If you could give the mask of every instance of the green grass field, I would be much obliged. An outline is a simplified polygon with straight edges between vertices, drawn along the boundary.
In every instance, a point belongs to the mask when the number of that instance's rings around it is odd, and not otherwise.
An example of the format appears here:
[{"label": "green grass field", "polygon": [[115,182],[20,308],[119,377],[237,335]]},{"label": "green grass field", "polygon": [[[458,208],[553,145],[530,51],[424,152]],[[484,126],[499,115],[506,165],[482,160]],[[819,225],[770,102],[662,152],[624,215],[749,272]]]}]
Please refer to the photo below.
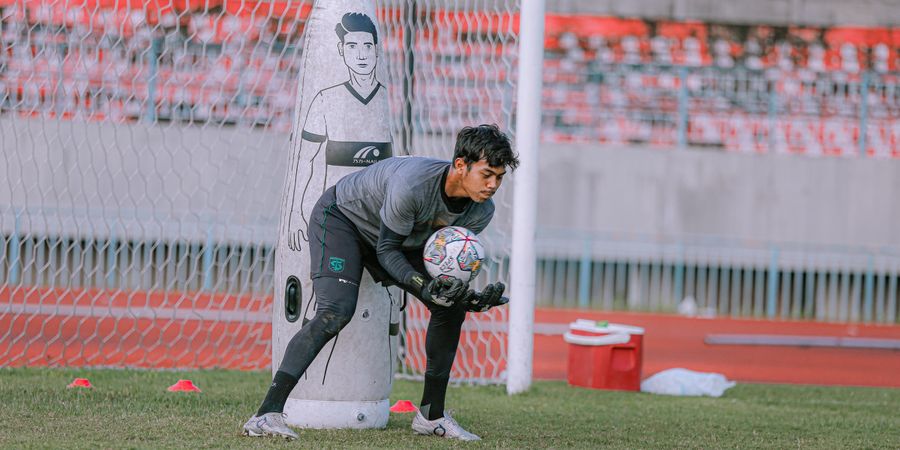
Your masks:
[{"label": "green grass field", "polygon": [[[28,369],[0,369],[0,446],[7,448],[439,448],[451,447],[506,448],[900,448],[900,389],[881,389],[738,384],[721,398],[675,398],[633,393],[596,391],[570,387],[562,382],[537,382],[527,394],[509,397],[502,387],[450,387],[448,405],[462,425],[483,437],[482,442],[462,443],[413,434],[409,427],[412,417],[408,414],[392,414],[386,430],[301,431],[300,441],[240,437],[240,425],[256,409],[270,378],[267,373],[220,371],[173,372],[163,371]],[[390,400],[409,399],[418,402],[421,383],[397,381]],[[201,394],[169,393],[165,388],[180,378],[190,378],[204,390]],[[92,390],[65,389],[74,377],[88,377],[95,386]]]}]

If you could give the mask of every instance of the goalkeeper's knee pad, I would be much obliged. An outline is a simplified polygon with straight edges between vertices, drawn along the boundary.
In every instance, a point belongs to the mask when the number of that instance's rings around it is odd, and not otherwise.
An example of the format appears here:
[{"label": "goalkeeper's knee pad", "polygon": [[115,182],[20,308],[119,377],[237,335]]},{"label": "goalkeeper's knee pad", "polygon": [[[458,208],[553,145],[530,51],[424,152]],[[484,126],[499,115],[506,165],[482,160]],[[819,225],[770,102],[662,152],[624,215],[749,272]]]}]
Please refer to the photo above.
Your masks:
[{"label": "goalkeeper's knee pad", "polygon": [[320,277],[315,279],[313,283],[317,301],[316,310],[316,317],[321,320],[324,332],[330,336],[334,336],[345,326],[349,323],[355,312],[358,296],[358,286],[350,283],[344,282],[337,278],[329,277]]}]

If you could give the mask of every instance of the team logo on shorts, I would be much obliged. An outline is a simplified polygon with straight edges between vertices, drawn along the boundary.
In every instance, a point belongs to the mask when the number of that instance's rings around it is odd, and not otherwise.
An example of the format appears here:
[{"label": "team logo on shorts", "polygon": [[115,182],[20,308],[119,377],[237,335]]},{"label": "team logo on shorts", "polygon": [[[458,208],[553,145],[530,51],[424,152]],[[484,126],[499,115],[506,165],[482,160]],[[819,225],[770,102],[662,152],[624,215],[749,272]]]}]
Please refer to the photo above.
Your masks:
[{"label": "team logo on shorts", "polygon": [[338,273],[343,272],[345,260],[343,258],[335,257],[330,257],[329,262],[329,266],[332,272]]}]

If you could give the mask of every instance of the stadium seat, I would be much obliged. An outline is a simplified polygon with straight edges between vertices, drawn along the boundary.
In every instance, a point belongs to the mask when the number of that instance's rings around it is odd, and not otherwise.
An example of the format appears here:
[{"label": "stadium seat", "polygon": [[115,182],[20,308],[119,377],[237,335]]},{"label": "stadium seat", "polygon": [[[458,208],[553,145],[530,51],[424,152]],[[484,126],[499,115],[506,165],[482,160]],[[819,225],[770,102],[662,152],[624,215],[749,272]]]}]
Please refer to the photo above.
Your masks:
[{"label": "stadium seat", "polygon": [[[683,21],[652,21],[598,16],[547,14],[545,27],[546,45],[544,101],[547,121],[560,129],[544,134],[546,139],[615,142],[646,142],[657,145],[671,145],[681,83],[688,83],[689,142],[726,148],[766,149],[773,142],[786,151],[828,155],[856,145],[829,141],[845,121],[858,116],[860,98],[851,91],[865,70],[878,74],[865,100],[875,128],[866,131],[872,155],[895,155],[898,132],[890,126],[900,114],[896,85],[900,29],[852,27],[791,27],[778,34],[766,25],[748,27],[745,41],[730,26]],[[312,6],[284,1],[177,1],[162,5],[131,0],[112,3],[89,1],[66,8],[33,0],[24,0],[2,10],[0,73],[0,108],[15,108],[24,114],[138,120],[149,102],[147,44],[150,38],[163,36],[172,43],[155,69],[154,102],[161,118],[262,123],[289,129],[298,64],[291,52],[261,53],[254,51],[260,41],[295,45]],[[506,70],[487,70],[503,48],[482,40],[457,42],[471,33],[503,34],[516,31],[517,21],[510,15],[433,10],[424,18],[433,24],[418,34],[417,48],[427,49],[419,60],[425,80],[437,76],[459,80],[459,86],[445,87],[453,99],[447,107],[488,115],[497,100],[483,98],[467,86],[506,81]],[[783,121],[767,136],[770,84],[776,87],[776,111],[805,118],[806,122]],[[16,44],[24,32],[40,51]],[[689,76],[684,80],[672,65],[689,66]],[[53,94],[56,83],[66,87],[63,94]],[[758,88],[740,88],[753,82]],[[178,41],[185,31],[188,42]],[[101,42],[96,35],[111,38]]]}]

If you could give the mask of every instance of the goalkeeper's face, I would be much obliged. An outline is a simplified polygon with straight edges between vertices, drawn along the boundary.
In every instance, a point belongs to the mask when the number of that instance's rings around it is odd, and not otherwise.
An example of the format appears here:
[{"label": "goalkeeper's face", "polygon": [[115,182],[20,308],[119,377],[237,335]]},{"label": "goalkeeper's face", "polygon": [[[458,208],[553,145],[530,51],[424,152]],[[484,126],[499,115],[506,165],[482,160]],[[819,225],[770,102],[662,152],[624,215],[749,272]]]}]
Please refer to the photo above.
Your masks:
[{"label": "goalkeeper's face", "polygon": [[480,203],[484,202],[492,197],[499,188],[506,173],[506,168],[490,166],[485,158],[469,165],[463,158],[457,158],[454,162],[454,167],[462,172],[462,186],[465,191],[471,200]]},{"label": "goalkeeper's face", "polygon": [[344,36],[343,43],[339,46],[340,52],[347,67],[353,72],[359,75],[370,75],[375,69],[377,58],[377,52],[373,34],[366,32],[349,32]]}]

